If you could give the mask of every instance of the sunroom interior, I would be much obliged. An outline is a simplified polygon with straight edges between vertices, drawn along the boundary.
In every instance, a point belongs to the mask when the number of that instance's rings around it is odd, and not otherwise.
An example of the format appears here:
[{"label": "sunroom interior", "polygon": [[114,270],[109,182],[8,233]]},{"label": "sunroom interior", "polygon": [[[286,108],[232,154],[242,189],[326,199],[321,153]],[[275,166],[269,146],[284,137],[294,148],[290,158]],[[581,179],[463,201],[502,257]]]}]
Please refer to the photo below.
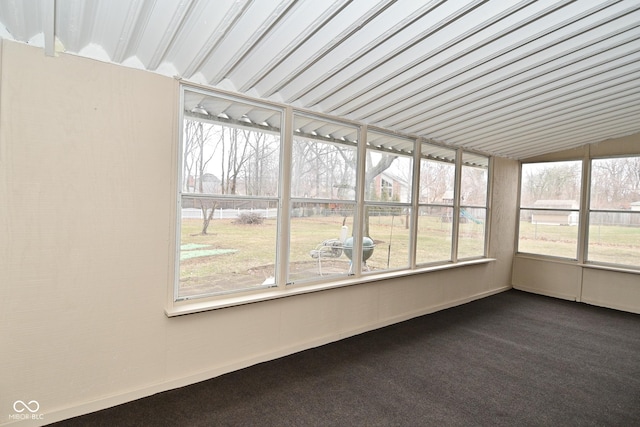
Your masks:
[{"label": "sunroom interior", "polygon": [[45,1],[0,1],[0,273],[2,390],[0,408],[10,408],[16,399],[38,399],[49,423],[98,410],[512,289],[640,314],[640,3],[633,1],[328,1]]}]

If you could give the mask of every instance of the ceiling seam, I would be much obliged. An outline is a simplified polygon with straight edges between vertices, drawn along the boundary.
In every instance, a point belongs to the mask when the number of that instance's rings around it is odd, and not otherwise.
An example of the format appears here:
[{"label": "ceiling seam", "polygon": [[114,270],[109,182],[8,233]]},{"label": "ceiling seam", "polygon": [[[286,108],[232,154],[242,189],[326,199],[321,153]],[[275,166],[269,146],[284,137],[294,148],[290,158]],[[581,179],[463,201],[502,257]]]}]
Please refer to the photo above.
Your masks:
[{"label": "ceiling seam", "polygon": [[[415,13],[404,21],[395,25],[395,26],[360,50],[354,58],[338,69],[332,72],[330,76],[326,77],[319,83],[314,82],[312,87],[299,97],[303,97],[313,90],[320,84],[333,77],[360,59],[364,57],[389,40],[398,34],[409,25],[422,18],[444,3],[447,0],[438,0],[440,1],[430,3],[423,9],[419,12]],[[395,49],[393,53],[377,61],[378,63],[368,68],[366,72],[358,73],[353,77],[336,86],[330,92],[325,93],[306,103],[307,108],[311,108],[320,103],[329,96],[331,96],[361,77],[373,71],[383,63],[388,61],[387,57],[391,58],[396,56],[417,43],[417,41],[411,41],[411,43],[407,43],[399,49]]]},{"label": "ceiling seam", "polygon": [[[237,52],[222,68],[218,73],[209,80],[215,83],[229,77],[229,75],[271,30],[291,9],[296,4],[297,0],[289,0],[281,2],[281,5],[287,4],[272,12],[271,16],[264,21],[269,22],[263,30],[258,34],[254,33],[252,38],[244,45],[242,50]],[[236,21],[233,26],[237,25]]]},{"label": "ceiling seam", "polygon": [[[556,84],[561,80],[569,78],[567,76],[560,79],[548,80],[541,83],[535,86],[523,89],[511,94],[505,94],[501,99],[488,101],[491,109],[478,113],[479,109],[489,106],[487,105],[478,106],[469,112],[460,113],[447,120],[459,119],[455,124],[477,118],[488,113],[494,112],[523,102],[529,98],[521,99],[516,98],[529,93],[535,93],[535,97],[551,93],[565,87],[573,85],[598,76],[602,76],[626,66],[638,63],[638,59],[631,59],[622,62],[615,70],[608,69],[601,71],[595,71],[583,77],[573,80],[561,85],[552,87],[542,91],[539,90],[547,86]],[[592,71],[599,66],[611,63],[612,59],[609,58],[596,64],[590,64],[578,72],[574,73],[571,77],[573,77],[577,74]],[[514,85],[492,93],[497,95],[512,88],[516,88],[520,85]],[[410,129],[423,123],[427,120],[426,118],[416,122],[414,125],[405,127]],[[431,129],[433,125],[428,125],[432,132],[437,132],[444,128]],[[505,100],[509,101],[507,104],[498,106],[496,104]],[[621,55],[612,60],[623,59],[628,55]],[[478,102],[484,101],[484,99],[479,99]],[[640,48],[634,52],[640,52]]]},{"label": "ceiling seam", "polygon": [[[569,103],[579,103],[581,98],[591,97],[602,92],[608,93],[601,98],[578,104],[582,106],[591,103],[598,103],[605,99],[619,95],[625,95],[629,93],[629,89],[625,87],[617,91],[609,92],[605,92],[611,89],[629,82],[634,82],[634,78],[624,81],[579,95],[555,102],[545,101],[550,105],[535,106],[539,108],[526,107],[497,118],[486,121],[479,120],[479,122],[470,126],[461,128],[456,131],[447,133],[450,138],[454,139],[458,138],[465,139],[469,137],[465,136],[473,133],[476,137],[482,137],[483,133],[477,134],[481,129],[486,128],[487,132],[491,132],[488,127],[493,126],[492,121],[496,123],[508,120],[516,120],[519,118],[527,118],[515,123],[520,125],[530,119],[529,115],[544,111],[545,115],[563,112],[568,112],[567,108],[579,108],[581,107],[568,106],[562,105]],[[541,115],[535,115],[533,118],[541,117]],[[634,94],[639,92],[630,92]]]},{"label": "ceiling seam", "polygon": [[[413,93],[395,101],[396,107],[400,102],[407,101],[412,98],[416,98],[411,105],[412,106],[425,102],[434,97],[445,93],[451,89],[443,88],[434,94],[426,93],[433,88],[461,76],[466,73],[482,66],[509,53],[516,53],[522,48],[533,41],[541,39],[550,35],[557,30],[578,22],[583,18],[594,13],[593,11],[588,11],[570,20],[566,20],[550,27],[529,37],[524,40],[491,55],[484,57],[481,61],[477,61],[447,76],[441,78],[433,82],[427,88],[422,88],[419,92]],[[485,75],[519,62],[526,58],[533,56],[585,32],[584,28],[563,37],[558,41],[549,42],[530,51],[524,52],[509,60],[504,63],[496,65],[480,74],[473,74],[455,85],[458,87],[467,84]],[[374,119],[382,122],[389,119],[398,113],[398,108],[394,113],[389,112],[386,116],[380,117]],[[373,120],[372,116],[384,110],[383,108],[367,113],[368,120]],[[410,106],[403,106],[403,109],[410,108]],[[426,97],[418,98],[422,94]],[[357,117],[363,119],[362,115]]]},{"label": "ceiling seam", "polygon": [[[449,25],[486,2],[483,1],[456,12],[453,19],[444,19],[435,24],[432,29],[427,30],[423,32],[415,39],[377,61],[375,65],[367,68],[367,70],[358,73],[336,89],[322,97],[314,100],[309,105],[317,105],[339,91],[344,89],[365,76],[375,72],[376,69],[389,62],[403,53],[419,44],[429,37],[441,31]],[[486,28],[486,24],[477,26],[463,34],[440,46],[435,50],[390,75],[385,76],[385,80],[395,77],[425,62],[430,58],[463,41],[471,37],[478,32]],[[345,98],[339,103],[327,106],[326,110],[333,111],[338,109],[364,94],[369,92],[371,88],[377,85],[372,84],[350,96]],[[527,0],[490,19],[491,25],[509,15],[514,13],[532,3],[532,1]]]},{"label": "ceiling seam", "polygon": [[[555,5],[529,17],[526,21],[521,21],[496,34],[494,34],[487,38],[469,47],[449,58],[444,62],[431,67],[407,78],[402,82],[386,90],[372,98],[363,99],[359,105],[351,107],[338,113],[345,115],[352,115],[359,109],[375,100],[380,99],[394,92],[403,87],[410,85],[413,81],[426,76],[434,71],[466,56],[490,44],[512,32],[517,30],[530,24],[532,20],[538,19],[576,0],[566,0],[561,6]],[[403,69],[388,76],[384,76],[383,81],[388,81],[392,78],[398,77],[415,67],[427,61],[432,57],[443,52],[470,37],[474,34],[486,28],[486,25],[478,25],[473,33],[468,33],[466,37],[454,39],[452,44],[445,44],[427,56],[420,58],[420,62],[416,62],[410,67],[404,67]],[[380,84],[380,80],[359,91],[359,92],[352,97],[353,99],[338,106],[329,109],[333,111],[340,109],[350,102],[367,94],[375,87]]]},{"label": "ceiling seam", "polygon": [[[480,89],[476,89],[470,93],[466,93],[456,97],[448,101],[447,105],[462,100],[468,96],[473,95],[479,96],[479,99],[467,100],[464,104],[465,106],[477,102],[487,102],[491,104],[504,100],[505,98],[489,101],[477,93],[483,90],[487,90],[493,86],[501,83],[556,60],[566,56],[566,51],[554,57],[550,57],[548,61],[536,64],[518,72],[489,84]],[[417,114],[413,116],[407,117],[402,120],[391,125],[396,126],[403,125],[403,127],[411,128],[428,120],[434,120],[439,116],[446,113],[456,111],[459,107],[453,107],[440,113],[427,117],[423,117],[424,114],[433,114],[430,112]],[[575,59],[571,62],[562,64],[556,67],[533,76],[528,76],[524,81],[528,82],[549,75],[557,71],[579,63],[603,53],[603,50],[599,52]],[[636,52],[640,52],[640,48],[633,51],[623,53],[617,56],[606,58],[594,64],[587,64],[579,71],[575,71],[571,74],[573,76],[586,70],[590,70],[599,66],[609,64],[616,60],[624,58]],[[520,90],[514,94],[505,95],[506,98],[513,99],[514,97],[548,85],[550,81],[545,81],[534,87]],[[510,89],[517,88],[524,82],[518,81],[498,90],[492,91],[491,95],[497,95]],[[445,120],[449,121],[460,117],[460,119],[457,123],[470,118],[461,119],[470,112],[459,112],[458,114]],[[620,43],[616,48],[632,42],[640,38],[640,36],[633,36]],[[638,61],[634,59],[622,63],[620,67]],[[482,105],[478,107],[473,107],[475,112],[487,105]],[[592,45],[602,42],[604,40],[599,40],[591,44]],[[431,96],[432,99],[442,94]],[[559,80],[556,77],[552,83]],[[572,54],[578,50],[571,50]],[[435,126],[443,122],[436,122]],[[413,123],[408,121],[414,119]],[[563,79],[568,77],[564,76]]]},{"label": "ceiling seam", "polygon": [[[398,0],[391,0],[387,2],[382,2],[382,6],[371,10],[366,14],[362,22],[354,23],[339,35],[333,42],[328,44],[327,47],[317,54],[312,57],[314,58],[304,62],[306,63],[297,69],[285,79],[281,83],[272,93],[279,92],[283,87],[299,77],[303,72],[310,68],[316,63],[338,47],[354,34],[359,31],[371,21],[382,13]],[[293,104],[298,97],[296,92],[286,98],[286,103]]]}]

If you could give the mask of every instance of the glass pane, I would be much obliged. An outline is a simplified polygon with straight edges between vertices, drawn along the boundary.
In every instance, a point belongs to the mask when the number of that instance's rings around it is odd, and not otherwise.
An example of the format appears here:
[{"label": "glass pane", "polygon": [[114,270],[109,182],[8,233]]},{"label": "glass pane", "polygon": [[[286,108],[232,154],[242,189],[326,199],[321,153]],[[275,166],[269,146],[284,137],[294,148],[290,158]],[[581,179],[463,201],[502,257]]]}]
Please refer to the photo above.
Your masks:
[{"label": "glass pane", "polygon": [[486,209],[482,208],[460,208],[460,220],[458,238],[458,259],[485,256],[484,251],[485,229],[484,225],[486,221]]},{"label": "glass pane", "polygon": [[292,203],[290,230],[290,250],[289,259],[288,282],[293,283],[305,280],[317,279],[321,277],[342,276],[349,274],[350,261],[344,252],[344,241],[351,236],[353,227],[354,204],[322,203],[301,203]]},{"label": "glass pane", "polygon": [[488,165],[488,158],[477,155],[464,152],[462,158],[463,163],[461,173],[461,195],[460,204],[463,206],[473,206],[486,207],[487,199]]},{"label": "glass pane", "polygon": [[365,221],[362,235],[370,238],[374,247],[371,253],[364,251],[369,257],[366,261],[362,271],[378,271],[390,269],[407,268],[409,264],[410,208],[399,206],[391,205],[387,206],[365,206]]},{"label": "glass pane", "polygon": [[368,149],[367,152],[367,164],[365,174],[365,200],[370,201],[395,202],[400,202],[411,203],[412,176],[412,167],[413,161],[411,157],[392,154]]},{"label": "glass pane", "polygon": [[315,198],[347,200],[355,200],[356,171],[357,163],[357,145],[348,138],[357,136],[357,129],[352,127],[338,124],[329,123],[304,116],[296,116],[294,121],[296,129],[292,152],[291,189],[292,197],[305,198]]},{"label": "glass pane", "polygon": [[519,240],[518,247],[519,252],[539,254],[573,259],[577,259],[578,221],[578,211],[548,211],[520,210]]},{"label": "glass pane", "polygon": [[198,104],[191,106],[195,102],[193,93],[186,91],[182,146],[182,193],[189,193],[264,196],[276,196],[278,192],[280,148],[280,130],[272,124],[280,124],[281,112],[242,103],[198,94]]},{"label": "glass pane", "polygon": [[614,210],[635,210],[640,211],[640,157],[626,157],[624,158],[596,159],[592,160],[590,205],[591,209]]},{"label": "glass pane", "polygon": [[447,162],[431,160],[422,158],[420,166],[420,203],[453,205],[454,194],[455,164]]},{"label": "glass pane", "polygon": [[521,207],[546,207],[558,209],[573,209],[579,206],[581,183],[581,161],[568,161],[566,162],[530,163],[522,164],[521,201]]},{"label": "glass pane", "polygon": [[416,246],[416,264],[423,264],[441,261],[451,261],[452,226],[453,208],[445,207],[433,207],[423,206],[419,208],[417,237]]},{"label": "glass pane", "polygon": [[250,289],[275,286],[275,272],[277,224],[277,201],[254,200],[256,201],[207,199],[182,197],[182,209],[180,250],[180,270],[178,292],[179,298],[201,295],[219,294]]},{"label": "glass pane", "polygon": [[588,253],[588,261],[621,264],[631,266],[640,266],[640,211],[638,212],[591,212],[590,219]]}]

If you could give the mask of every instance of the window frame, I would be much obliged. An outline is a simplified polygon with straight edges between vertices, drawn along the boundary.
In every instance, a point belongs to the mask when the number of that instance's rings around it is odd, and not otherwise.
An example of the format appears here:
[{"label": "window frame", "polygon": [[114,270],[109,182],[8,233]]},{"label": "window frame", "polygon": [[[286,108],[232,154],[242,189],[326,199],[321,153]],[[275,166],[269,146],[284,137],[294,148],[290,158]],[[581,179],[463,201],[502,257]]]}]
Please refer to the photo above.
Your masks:
[{"label": "window frame", "polygon": [[[589,154],[579,158],[573,157],[562,158],[553,160],[519,161],[518,216],[516,237],[516,256],[521,256],[574,264],[584,267],[596,268],[640,274],[640,265],[632,265],[589,260],[589,246],[591,222],[591,213],[598,212],[616,212],[631,213],[632,211],[627,211],[611,209],[592,209],[590,203],[592,191],[592,169],[593,161],[604,159],[640,157],[640,153],[629,153],[625,154],[617,154],[593,156]],[[523,165],[539,163],[553,163],[555,162],[576,162],[581,164],[580,197],[577,209],[553,209],[559,211],[576,212],[579,219],[577,227],[577,246],[576,257],[572,258],[528,252],[522,252],[519,247],[521,210],[537,210],[531,207],[523,207],[521,202],[522,194]],[[540,210],[549,210],[549,208],[536,208]],[[640,210],[636,213],[640,216]]]},{"label": "window frame", "polygon": [[[285,109],[279,106],[242,97],[187,85],[180,85],[178,135],[177,152],[176,207],[176,216],[175,239],[176,245],[174,265],[173,296],[173,302],[178,303],[185,301],[224,298],[230,295],[257,292],[279,287],[279,279],[282,275],[281,253],[276,249],[274,256],[274,273],[275,285],[265,285],[253,286],[237,290],[229,290],[191,295],[180,295],[181,257],[181,252],[183,200],[188,199],[216,200],[261,202],[269,204],[275,203],[277,207],[276,216],[277,220],[275,242],[277,247],[278,236],[285,232],[282,228],[285,223],[282,219],[283,179],[282,165],[284,158]],[[184,187],[183,165],[184,157],[184,131],[185,117],[184,108],[186,91],[206,97],[210,97],[220,101],[232,102],[268,109],[280,114],[278,185],[278,194],[274,196],[258,196],[234,195],[211,193],[192,193],[183,191]]]},{"label": "window frame", "polygon": [[625,264],[594,260],[590,259],[589,253],[590,249],[592,218],[592,213],[625,213],[633,216],[637,215],[640,219],[640,211],[607,208],[603,209],[592,208],[591,203],[593,192],[593,167],[594,161],[602,160],[619,159],[636,158],[640,160],[640,154],[636,154],[601,156],[590,157],[584,161],[589,171],[585,180],[588,186],[587,195],[585,199],[585,234],[584,239],[583,262],[585,265],[605,267],[617,269],[632,270],[640,272],[640,263],[636,264]]},{"label": "window frame", "polygon": [[[484,256],[459,262],[455,259],[424,265],[416,265],[415,256],[418,207],[419,159],[421,144],[427,142],[421,138],[404,135],[378,128],[369,128],[366,124],[308,111],[290,106],[256,99],[207,87],[181,82],[178,86],[179,94],[178,135],[176,163],[176,223],[174,245],[173,279],[168,293],[167,316],[171,317],[196,312],[267,300],[374,281],[494,261],[486,257],[488,244],[490,214],[491,160],[489,156],[487,191],[487,217],[484,232]],[[205,294],[191,297],[179,297],[178,290],[180,271],[181,206],[183,197],[221,198],[221,195],[186,195],[183,191],[182,162],[185,91],[278,111],[280,115],[279,194],[275,197],[257,197],[278,204],[277,232],[274,267],[276,284],[272,287],[244,289],[238,292]],[[293,121],[296,115],[312,116],[328,122],[342,123],[358,130],[356,178],[356,195],[354,204],[355,212],[353,227],[354,242],[353,271],[346,277],[341,276],[300,282],[292,286],[287,283],[290,245],[290,232],[291,206],[296,202],[313,202],[317,200],[291,197],[291,183],[292,149],[295,137]],[[407,267],[368,272],[361,268],[362,239],[365,204],[401,206],[410,210],[409,262]],[[393,152],[393,148],[368,146],[367,136],[381,133],[409,141],[411,148],[405,147],[400,153],[412,160],[410,202],[378,201],[365,201],[365,191],[366,149],[371,148]],[[457,195],[459,192],[462,152],[480,154],[457,147],[455,164]],[[452,149],[436,143],[428,142],[432,145]]]},{"label": "window frame", "polygon": [[[486,159],[486,184],[484,201],[484,205],[463,203],[462,196],[463,183],[462,174],[465,167],[470,168],[483,168],[479,165],[466,165],[464,159],[465,154],[473,154],[459,148],[456,157],[456,171],[460,170],[454,202],[454,213],[457,223],[454,223],[455,233],[455,253],[452,253],[452,258],[456,263],[460,260],[467,260],[487,257],[488,247],[488,232],[490,220],[490,207],[492,176],[492,159],[490,156],[474,154],[477,157],[481,157]],[[484,209],[485,213],[485,218],[483,222],[483,252],[479,255],[473,255],[465,257],[460,257],[459,240],[460,242],[460,217],[463,216],[463,211],[469,208],[480,209]]]},{"label": "window frame", "polygon": [[[402,193],[398,194],[398,200],[393,200],[393,190],[391,199],[383,199],[382,185],[373,185],[374,192],[379,188],[380,194],[373,198],[366,195],[366,189],[364,191],[362,205],[361,229],[362,237],[357,243],[361,244],[362,238],[371,236],[364,236],[365,221],[364,216],[367,209],[376,208],[383,209],[399,209],[408,211],[410,219],[408,223],[409,233],[407,244],[408,252],[405,267],[390,267],[389,261],[391,254],[393,231],[395,215],[392,215],[392,220],[390,238],[387,248],[387,268],[374,271],[369,271],[361,261],[357,266],[362,275],[376,274],[392,271],[405,271],[415,268],[415,229],[416,224],[413,220],[415,205],[414,200],[416,196],[415,191],[415,153],[419,140],[395,134],[379,128],[369,127],[366,134],[367,138],[364,147],[365,157],[370,153],[379,153],[385,155],[393,155],[408,160],[411,164],[411,176],[405,184],[409,186],[406,195],[409,200],[405,201],[400,200]],[[380,138],[386,138],[390,140],[395,140],[401,144],[411,142],[411,149],[394,149],[379,143]],[[374,181],[379,175],[382,183],[383,175],[389,175],[388,168],[373,177]],[[366,186],[365,177],[367,170],[366,164],[361,174],[363,183]],[[380,245],[378,253],[383,249],[385,245]],[[369,136],[376,136],[375,140],[370,140]],[[371,227],[371,216],[369,216],[369,227]]]},{"label": "window frame", "polygon": [[[359,143],[362,133],[362,129],[358,126],[349,122],[325,117],[320,115],[308,113],[293,109],[291,118],[292,128],[290,151],[293,152],[293,146],[296,142],[296,138],[314,140],[313,136],[298,136],[295,131],[295,121],[297,117],[309,119],[322,122],[328,125],[342,126],[346,128],[350,127],[354,129],[357,135],[355,144],[348,141],[340,142],[335,143],[355,149],[356,155],[355,163],[356,162],[355,184],[356,190],[361,179],[358,173],[358,161]],[[292,175],[293,157],[289,155],[288,162],[288,167],[282,169],[283,174],[285,170],[289,171],[287,182],[290,183],[286,193],[287,197],[287,201],[289,205],[309,203],[328,204],[332,203],[353,206],[352,228],[353,227],[352,233],[356,233],[356,224],[358,224],[358,214],[357,191],[354,191],[354,199],[326,198],[322,198],[306,197],[292,194],[290,190],[290,186]],[[284,281],[286,287],[303,286],[319,282],[330,282],[340,280],[346,276],[353,275],[349,271],[345,274],[336,274],[314,278],[307,278],[292,280],[290,272],[290,256],[291,250],[290,246],[291,230],[291,217],[289,217],[286,224],[287,234],[288,239],[286,249],[286,264],[284,273],[287,277]],[[323,143],[331,143],[320,137],[317,141]],[[318,259],[318,268],[320,269],[321,259]],[[312,242],[317,245],[323,242]],[[287,214],[291,215],[291,208]]]}]

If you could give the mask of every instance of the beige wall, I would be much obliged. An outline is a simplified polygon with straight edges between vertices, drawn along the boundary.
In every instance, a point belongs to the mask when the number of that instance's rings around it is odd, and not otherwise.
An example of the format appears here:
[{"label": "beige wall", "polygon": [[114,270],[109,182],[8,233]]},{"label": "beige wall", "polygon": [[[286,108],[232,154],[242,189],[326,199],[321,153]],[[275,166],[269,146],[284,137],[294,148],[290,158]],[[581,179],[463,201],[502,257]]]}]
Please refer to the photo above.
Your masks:
[{"label": "beige wall", "polygon": [[[512,284],[514,288],[527,291],[636,313],[640,313],[640,272],[605,270],[591,265],[582,265],[577,262],[554,260],[526,255],[515,255]],[[640,133],[639,133],[577,148],[528,159],[525,161],[543,161],[580,160],[586,157],[596,157],[640,154]]]},{"label": "beige wall", "polygon": [[383,281],[167,319],[164,312],[173,256],[175,157],[178,81],[167,77],[63,54],[48,58],[40,49],[4,40],[1,54],[0,151],[0,372],[0,424],[10,423],[13,402],[37,400],[44,418],[31,424],[49,423],[211,377],[246,366],[508,289],[510,285],[516,211],[517,161],[496,158],[489,250],[495,262]]}]

